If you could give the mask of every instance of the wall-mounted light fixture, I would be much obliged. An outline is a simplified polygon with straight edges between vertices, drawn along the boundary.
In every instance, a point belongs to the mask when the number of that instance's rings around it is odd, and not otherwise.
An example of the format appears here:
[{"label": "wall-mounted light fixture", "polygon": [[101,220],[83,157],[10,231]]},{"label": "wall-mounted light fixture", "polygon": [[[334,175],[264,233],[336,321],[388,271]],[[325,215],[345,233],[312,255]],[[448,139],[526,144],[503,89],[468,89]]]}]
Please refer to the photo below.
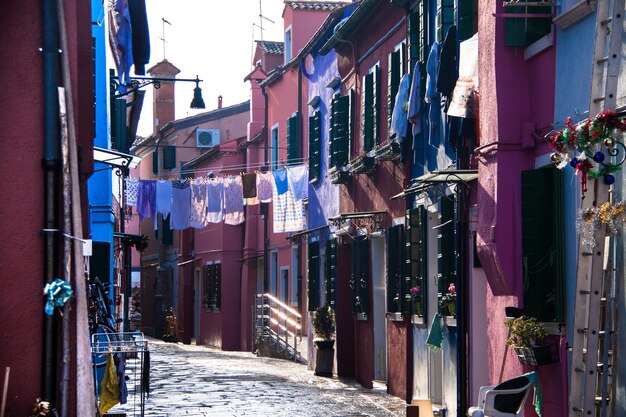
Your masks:
[{"label": "wall-mounted light fixture", "polygon": [[158,90],[163,82],[195,82],[194,95],[189,108],[198,109],[205,109],[205,104],[203,100],[199,83],[203,81],[198,78],[198,76],[194,79],[172,78],[144,77],[131,77],[128,86],[123,86],[120,84],[117,76],[111,74],[110,80],[112,92],[118,92],[113,94],[113,98],[119,98],[135,92],[144,87],[152,84]]}]

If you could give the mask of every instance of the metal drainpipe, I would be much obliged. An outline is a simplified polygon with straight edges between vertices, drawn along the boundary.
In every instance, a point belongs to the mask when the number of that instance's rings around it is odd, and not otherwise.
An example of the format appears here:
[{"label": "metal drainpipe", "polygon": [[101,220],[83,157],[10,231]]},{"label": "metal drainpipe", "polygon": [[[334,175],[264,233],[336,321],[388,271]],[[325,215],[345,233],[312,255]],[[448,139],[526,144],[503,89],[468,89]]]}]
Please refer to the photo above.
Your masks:
[{"label": "metal drainpipe", "polygon": [[[59,59],[59,50],[57,9],[55,0],[42,0],[43,42],[42,52],[43,56],[44,108],[44,156],[43,165],[45,173],[45,228],[50,231],[57,228],[56,210],[57,196],[57,181],[59,162],[59,139],[58,94],[57,90]],[[56,319],[56,315],[52,316],[45,315],[43,346],[43,365],[42,394],[43,398],[55,403],[56,391],[56,366],[57,360]],[[55,274],[57,241],[54,232],[46,232],[45,237],[45,275],[44,284],[53,281]]]},{"label": "metal drainpipe", "polygon": [[[296,257],[298,270],[297,271],[297,301],[298,309],[302,309],[303,305],[302,292],[303,275],[302,274],[302,239],[296,239],[297,250]],[[297,91],[298,97],[298,113],[299,121],[298,125],[300,144],[304,143],[304,131],[303,126],[304,116],[302,113],[302,66],[304,62],[301,60],[298,66],[298,87]],[[300,149],[300,157],[303,158],[303,149]]]},{"label": "metal drainpipe", "polygon": [[[263,237],[264,246],[263,250],[264,256],[263,294],[267,293],[268,286],[269,258],[268,224],[269,212],[269,203],[262,203],[262,210],[264,218],[264,239]],[[261,91],[264,97],[264,125],[263,129],[264,149],[264,168],[269,171],[268,144],[268,125],[269,121],[268,112],[268,96],[264,85],[261,86]]]},{"label": "metal drainpipe", "polygon": [[[462,294],[457,299],[457,308],[459,312],[457,318],[457,416],[464,416],[467,408],[467,384],[465,383],[468,375],[467,368],[468,364],[466,352],[467,346],[466,336],[469,310],[470,306],[465,302],[469,300],[468,296],[469,292],[466,277],[469,277],[469,263],[467,245],[467,229],[468,225],[467,218],[465,189],[459,183],[456,193],[457,198],[456,209],[457,213],[456,216],[457,220],[456,224],[457,238],[455,242],[456,250],[458,255],[456,260],[457,278],[456,282],[457,288],[457,294]],[[468,165],[466,161],[465,149],[462,144],[461,138],[458,149],[457,169],[466,169]]]}]

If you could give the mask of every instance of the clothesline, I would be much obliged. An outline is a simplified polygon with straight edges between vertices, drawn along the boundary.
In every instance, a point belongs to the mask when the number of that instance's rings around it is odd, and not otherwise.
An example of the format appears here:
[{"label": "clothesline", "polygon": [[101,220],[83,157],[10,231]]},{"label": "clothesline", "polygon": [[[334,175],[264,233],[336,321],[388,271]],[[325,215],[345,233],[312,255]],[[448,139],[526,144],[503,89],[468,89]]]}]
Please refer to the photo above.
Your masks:
[{"label": "clothesline", "polygon": [[308,166],[303,164],[291,166],[262,173],[244,173],[234,175],[166,180],[127,178],[125,190],[126,204],[135,207],[141,219],[152,218],[157,229],[156,217],[160,213],[164,219],[169,219],[172,230],[182,230],[189,227],[200,228],[206,227],[210,223],[241,224],[244,220],[244,204],[251,205],[273,202],[274,233],[301,231],[305,228],[305,220],[303,199],[308,197]]}]

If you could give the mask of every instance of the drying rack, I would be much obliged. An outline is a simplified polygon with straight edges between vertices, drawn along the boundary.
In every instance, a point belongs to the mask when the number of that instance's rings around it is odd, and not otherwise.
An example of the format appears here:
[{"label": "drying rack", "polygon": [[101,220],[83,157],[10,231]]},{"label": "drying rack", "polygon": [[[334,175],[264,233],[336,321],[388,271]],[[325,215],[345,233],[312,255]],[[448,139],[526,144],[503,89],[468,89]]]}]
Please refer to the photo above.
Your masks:
[{"label": "drying rack", "polygon": [[114,355],[117,364],[120,360],[125,361],[123,378],[126,384],[127,394],[126,402],[115,406],[103,416],[116,417],[143,417],[145,410],[145,402],[149,389],[149,356],[148,343],[142,332],[121,332],[119,333],[97,333],[92,335],[91,344],[92,361],[94,370],[95,390],[96,398],[99,399],[100,385],[106,365],[101,365],[110,354]]}]

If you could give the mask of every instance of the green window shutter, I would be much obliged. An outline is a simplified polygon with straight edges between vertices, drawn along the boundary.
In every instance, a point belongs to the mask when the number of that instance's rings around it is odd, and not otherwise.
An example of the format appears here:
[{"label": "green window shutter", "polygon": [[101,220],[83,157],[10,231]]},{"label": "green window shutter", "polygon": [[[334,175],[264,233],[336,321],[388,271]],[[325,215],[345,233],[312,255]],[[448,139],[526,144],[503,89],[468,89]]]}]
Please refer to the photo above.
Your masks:
[{"label": "green window shutter", "polygon": [[524,281],[524,309],[526,314],[544,322],[564,322],[564,298],[563,277],[564,271],[563,248],[563,207],[562,172],[554,167],[522,172],[522,261]]},{"label": "green window shutter", "polygon": [[478,10],[477,9],[477,0],[459,0],[459,40],[462,41],[466,40],[472,37],[477,31]]},{"label": "green window shutter", "polygon": [[203,269],[203,289],[202,293],[203,301],[203,309],[210,309],[210,293],[212,269],[212,265],[205,265]]},{"label": "green window shutter", "polygon": [[447,32],[449,27],[454,24],[455,20],[455,13],[454,0],[438,0],[437,5],[437,38],[441,44],[442,43]]},{"label": "green window shutter", "polygon": [[336,274],[337,252],[337,238],[326,240],[326,272],[325,276],[326,282],[326,303],[331,306],[331,308],[335,309],[336,299]]},{"label": "green window shutter", "polygon": [[380,69],[379,65],[376,65],[373,71],[372,88],[372,108],[373,126],[372,130],[373,140],[372,148],[378,143],[379,137],[379,119],[380,85]]},{"label": "green window shutter", "polygon": [[410,70],[412,71],[417,62],[423,60],[420,56],[420,51],[421,47],[420,42],[421,37],[420,30],[420,12],[422,8],[423,1],[418,6],[419,10],[410,12],[408,16],[408,25],[409,57],[409,62]]},{"label": "green window shutter", "polygon": [[372,72],[363,77],[362,107],[363,141],[363,152],[367,153],[374,148],[374,126],[373,103],[374,73]]},{"label": "green window shutter", "polygon": [[368,240],[363,236],[358,236],[352,243],[352,254],[351,282],[353,301],[353,311],[357,313],[363,313],[367,314],[369,311],[369,260],[369,247]]},{"label": "green window shutter", "polygon": [[337,149],[336,132],[338,128],[337,99],[340,96],[336,93],[331,100],[329,115],[329,169],[335,167],[339,166],[337,158]]},{"label": "green window shutter", "polygon": [[[519,17],[521,18],[505,18],[505,46],[522,47],[527,46],[549,33],[550,33],[552,25],[552,18]],[[515,6],[505,7],[505,13],[526,15],[533,14],[552,14],[551,6],[528,6],[524,7],[519,5],[528,2],[527,0],[519,0]]]},{"label": "green window shutter", "polygon": [[349,143],[349,109],[350,111],[349,102],[349,96],[342,96],[337,99],[336,107],[337,111],[337,128],[335,132],[335,136],[337,157],[337,161],[340,166],[344,166],[348,163]]},{"label": "green window shutter", "polygon": [[163,218],[162,223],[162,243],[165,245],[172,245],[173,243],[173,231],[170,226],[170,220],[171,216],[168,215],[166,218]]},{"label": "green window shutter", "polygon": [[159,173],[159,165],[158,154],[158,150],[156,150],[152,152],[152,165],[154,175]]},{"label": "green window shutter", "polygon": [[442,196],[440,199],[440,207],[439,215],[440,225],[438,229],[438,275],[439,292],[442,296],[446,294],[451,283],[456,283],[456,258],[457,254],[455,248],[454,196]]},{"label": "green window shutter", "polygon": [[356,94],[354,89],[350,89],[348,95],[348,114],[347,139],[348,143],[345,152],[345,163],[348,163],[353,151],[355,138],[354,139],[355,131],[354,127],[356,122],[355,116],[356,112]]},{"label": "green window shutter", "polygon": [[320,277],[319,254],[319,242],[308,242],[308,311],[315,311],[320,305],[320,296],[319,291]]},{"label": "green window shutter", "polygon": [[[422,205],[420,207],[407,211],[406,221],[405,256],[404,284],[403,291],[405,303],[402,308],[405,313],[424,316],[426,312],[426,296],[428,289],[426,276],[426,210]],[[421,296],[419,299],[419,306],[415,303],[411,301],[411,288],[419,287],[421,291]]]},{"label": "green window shutter", "polygon": [[403,281],[404,253],[403,249],[404,245],[404,225],[397,225],[388,228],[387,279],[387,312],[402,312],[403,310],[405,295]]},{"label": "green window shutter", "polygon": [[216,309],[221,309],[221,263],[217,263],[213,265],[214,269],[214,283],[213,287],[214,295],[214,305]]},{"label": "green window shutter", "polygon": [[114,122],[112,135],[113,137],[114,148],[120,152],[124,153],[128,153],[130,148],[126,118],[126,113],[127,103],[125,99],[121,98],[117,98],[114,102]]},{"label": "green window shutter", "polygon": [[288,164],[294,164],[298,163],[301,157],[300,152],[299,127],[298,120],[299,116],[297,111],[293,116],[287,119],[287,144]]},{"label": "green window shutter", "polygon": [[313,115],[309,117],[309,177],[310,181],[317,181],[320,177],[320,166],[321,144],[321,120],[320,111],[316,110]]},{"label": "green window shutter", "polygon": [[176,166],[176,147],[174,146],[164,146],[163,149],[163,169],[167,169],[170,170],[175,168]]},{"label": "green window shutter", "polygon": [[401,57],[402,49],[394,52],[389,55],[389,62],[388,69],[389,67],[388,80],[388,115],[387,119],[388,125],[388,131],[391,137],[391,122],[396,96],[398,92],[400,82],[401,72],[400,66],[401,64]]}]

